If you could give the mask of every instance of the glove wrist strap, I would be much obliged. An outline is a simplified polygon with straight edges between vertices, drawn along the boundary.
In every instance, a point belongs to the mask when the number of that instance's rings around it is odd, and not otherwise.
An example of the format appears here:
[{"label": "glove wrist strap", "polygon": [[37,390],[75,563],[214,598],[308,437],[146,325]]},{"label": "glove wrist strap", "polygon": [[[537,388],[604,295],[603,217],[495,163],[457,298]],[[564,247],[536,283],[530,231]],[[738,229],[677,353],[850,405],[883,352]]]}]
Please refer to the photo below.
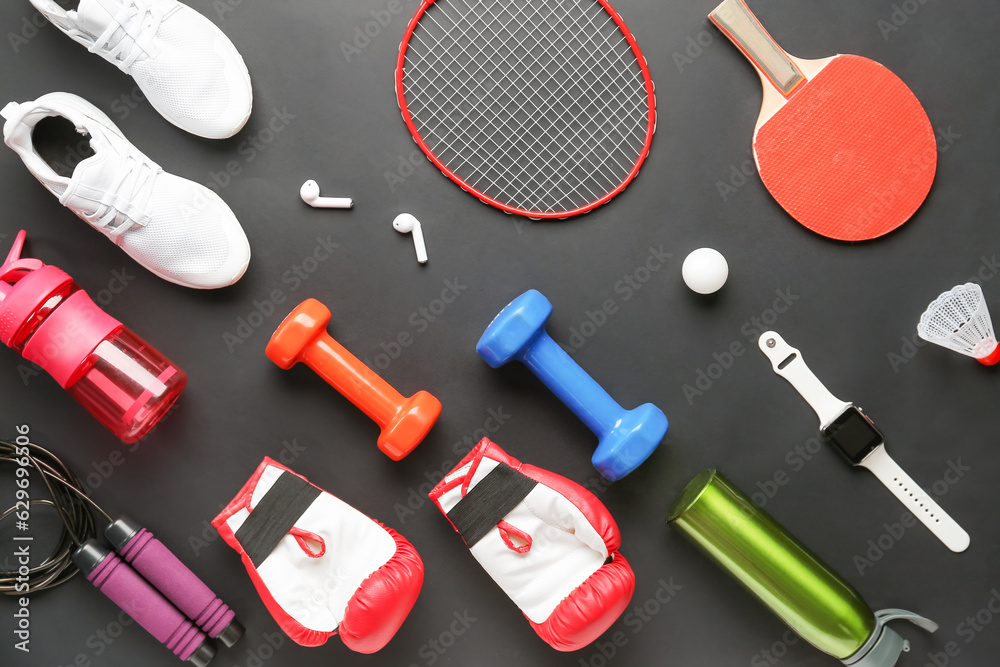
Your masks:
[{"label": "glove wrist strap", "polygon": [[256,506],[234,535],[255,567],[260,567],[311,504],[320,496],[321,490],[296,475],[286,472],[282,473]]},{"label": "glove wrist strap", "polygon": [[446,514],[469,548],[473,547],[505,518],[531,491],[538,483],[501,462],[477,484]]}]

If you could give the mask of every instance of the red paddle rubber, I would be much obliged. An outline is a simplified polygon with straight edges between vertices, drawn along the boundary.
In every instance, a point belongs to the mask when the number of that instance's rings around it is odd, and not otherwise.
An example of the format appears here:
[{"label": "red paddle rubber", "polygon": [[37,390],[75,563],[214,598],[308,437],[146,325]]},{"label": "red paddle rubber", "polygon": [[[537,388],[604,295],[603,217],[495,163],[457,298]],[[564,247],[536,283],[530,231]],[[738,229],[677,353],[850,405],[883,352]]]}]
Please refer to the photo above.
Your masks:
[{"label": "red paddle rubber", "polygon": [[790,101],[759,129],[754,141],[755,157],[763,183],[783,208],[800,223],[823,236],[846,241],[869,240],[889,233],[911,217],[929,192],[936,170],[937,152],[933,127],[916,97],[898,77],[882,65],[860,56],[844,55],[838,57],[792,95]]}]

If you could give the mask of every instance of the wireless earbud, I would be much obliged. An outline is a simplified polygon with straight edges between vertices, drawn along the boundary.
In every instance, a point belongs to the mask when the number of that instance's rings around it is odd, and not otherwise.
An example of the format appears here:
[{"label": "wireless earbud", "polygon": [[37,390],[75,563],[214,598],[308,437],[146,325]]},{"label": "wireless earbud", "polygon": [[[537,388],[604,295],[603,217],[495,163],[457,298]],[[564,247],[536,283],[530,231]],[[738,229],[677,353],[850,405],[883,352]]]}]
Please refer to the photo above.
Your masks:
[{"label": "wireless earbud", "polygon": [[428,259],[420,223],[414,216],[408,213],[402,213],[395,218],[392,224],[397,231],[403,233],[412,233],[417,257],[419,263],[426,263]]},{"label": "wireless earbud", "polygon": [[318,183],[314,180],[308,180],[300,187],[300,195],[303,201],[311,206],[321,208],[353,208],[353,199],[346,198],[321,197]]}]

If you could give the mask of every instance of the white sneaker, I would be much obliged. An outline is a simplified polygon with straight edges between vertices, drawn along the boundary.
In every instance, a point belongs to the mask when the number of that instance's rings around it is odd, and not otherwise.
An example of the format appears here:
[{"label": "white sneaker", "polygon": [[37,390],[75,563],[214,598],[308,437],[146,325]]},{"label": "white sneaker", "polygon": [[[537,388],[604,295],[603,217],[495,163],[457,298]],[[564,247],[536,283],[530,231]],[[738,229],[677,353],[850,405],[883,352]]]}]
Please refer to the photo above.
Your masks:
[{"label": "white sneaker", "polygon": [[132,76],[153,107],[171,123],[198,136],[221,139],[234,135],[245,125],[252,108],[252,89],[244,61],[232,43],[215,24],[193,9],[174,0],[80,0],[77,10],[65,10],[53,0],[31,0],[32,4],[51,22],[70,37]]},{"label": "white sneaker", "polygon": [[[206,289],[223,287],[234,283],[245,273],[250,257],[250,248],[246,235],[232,211],[214,192],[201,185],[165,172],[130,143],[107,116],[87,101],[73,94],[57,92],[45,95],[32,102],[7,104],[0,113],[6,120],[3,128],[4,142],[18,153],[31,173],[67,207],[108,237],[141,265],[161,278],[183,286]],[[62,117],[72,122],[80,133],[87,137],[94,154],[78,162],[68,177],[61,176],[38,154],[33,142],[33,130],[38,122],[47,117]]]}]

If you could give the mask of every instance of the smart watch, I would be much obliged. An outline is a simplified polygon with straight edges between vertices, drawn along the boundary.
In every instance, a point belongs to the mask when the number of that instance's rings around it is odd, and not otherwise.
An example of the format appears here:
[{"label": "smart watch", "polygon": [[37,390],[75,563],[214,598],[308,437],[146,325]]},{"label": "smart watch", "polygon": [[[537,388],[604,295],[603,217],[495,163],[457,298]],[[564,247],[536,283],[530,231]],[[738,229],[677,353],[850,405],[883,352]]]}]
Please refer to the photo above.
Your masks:
[{"label": "smart watch", "polygon": [[957,552],[963,551],[970,545],[970,537],[924,490],[911,479],[887,453],[883,436],[860,407],[836,398],[819,380],[806,365],[799,350],[792,347],[777,333],[770,331],[762,334],[759,339],[759,347],[770,360],[775,373],[785,378],[802,396],[817,414],[820,422],[820,431],[852,465],[868,469],[926,526],[951,550]]},{"label": "smart watch", "polygon": [[879,447],[884,445],[884,437],[871,420],[864,413],[860,407],[851,404],[826,427],[821,427],[821,432],[841,453],[852,465],[858,466]]}]

